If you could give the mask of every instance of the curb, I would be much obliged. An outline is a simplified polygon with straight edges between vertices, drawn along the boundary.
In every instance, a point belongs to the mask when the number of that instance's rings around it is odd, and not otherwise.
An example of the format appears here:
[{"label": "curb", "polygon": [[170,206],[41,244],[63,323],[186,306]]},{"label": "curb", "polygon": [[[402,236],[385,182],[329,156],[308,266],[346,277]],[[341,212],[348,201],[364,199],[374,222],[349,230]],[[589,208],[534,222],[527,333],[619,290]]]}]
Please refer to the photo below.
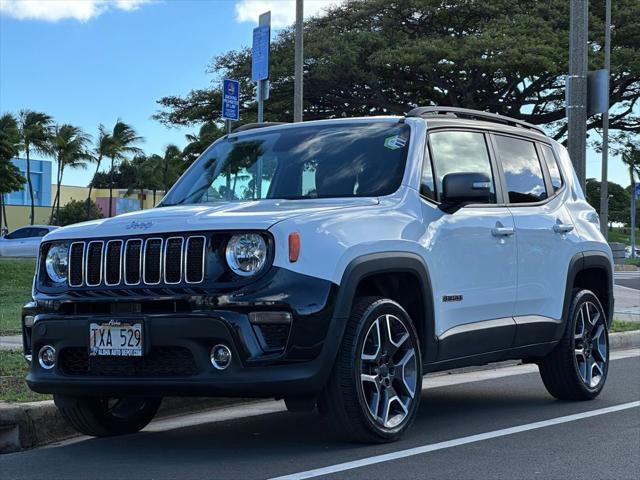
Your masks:
[{"label": "curb", "polygon": [[[76,432],[68,425],[56,408],[53,400],[39,402],[23,403],[12,403],[0,402],[0,453],[10,453],[45,445],[77,436]],[[182,397],[167,397],[163,401],[157,418],[175,416],[205,410],[261,400],[257,399]],[[635,331],[612,333],[610,337],[610,350],[621,350],[640,347],[640,330]],[[488,367],[471,367],[467,369],[460,369],[455,372],[482,370]],[[518,362],[501,362],[500,367],[511,366]],[[490,368],[496,368],[496,364],[492,364]],[[452,372],[441,372],[447,374]]]}]

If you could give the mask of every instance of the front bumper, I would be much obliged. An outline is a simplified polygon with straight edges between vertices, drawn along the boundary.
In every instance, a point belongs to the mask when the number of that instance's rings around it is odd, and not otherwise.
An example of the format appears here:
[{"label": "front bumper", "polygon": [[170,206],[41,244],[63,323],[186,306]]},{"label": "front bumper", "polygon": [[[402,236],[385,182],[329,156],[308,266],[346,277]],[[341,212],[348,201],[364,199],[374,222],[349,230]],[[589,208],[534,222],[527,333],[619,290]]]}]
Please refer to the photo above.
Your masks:
[{"label": "front bumper", "polygon": [[[274,298],[267,288],[258,296],[239,295],[243,302],[233,302],[233,295],[225,295],[225,308],[220,308],[220,302],[210,301],[213,296],[192,299],[190,311],[166,313],[121,312],[123,299],[119,299],[117,308],[111,313],[80,314],[78,308],[71,309],[62,302],[33,302],[23,308],[23,331],[25,354],[33,356],[26,380],[30,388],[36,392],[81,396],[217,396],[278,397],[315,394],[322,389],[331,370],[344,328],[344,320],[332,317],[336,286],[306,277],[306,285],[300,283],[302,276],[289,277],[285,283],[281,275],[279,285],[293,281],[296,287],[289,284],[287,302],[265,301],[265,295]],[[143,323],[144,356],[140,357],[92,357],[88,356],[90,323],[106,323],[112,320],[128,323]],[[253,311],[288,311],[291,315],[291,322],[281,349],[267,348],[259,327],[251,322],[248,314]],[[223,343],[232,351],[232,364],[224,371],[215,369],[210,362],[211,347]],[[38,362],[38,352],[45,345],[51,345],[56,350],[56,366],[45,370]],[[33,316],[33,327],[26,326],[24,318]],[[210,310],[202,305],[215,305]]]}]

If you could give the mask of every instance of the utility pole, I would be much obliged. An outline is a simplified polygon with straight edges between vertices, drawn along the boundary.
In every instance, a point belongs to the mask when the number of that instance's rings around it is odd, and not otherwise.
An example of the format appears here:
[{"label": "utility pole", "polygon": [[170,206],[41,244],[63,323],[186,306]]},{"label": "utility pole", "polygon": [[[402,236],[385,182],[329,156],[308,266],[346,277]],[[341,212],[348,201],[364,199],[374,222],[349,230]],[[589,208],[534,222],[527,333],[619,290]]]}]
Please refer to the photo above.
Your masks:
[{"label": "utility pole", "polygon": [[567,97],[568,135],[567,146],[578,178],[584,191],[586,184],[586,146],[587,92],[587,45],[588,23],[588,0],[571,0],[570,11],[569,74],[566,87],[568,89]]},{"label": "utility pole", "polygon": [[602,147],[602,158],[600,212],[600,229],[605,238],[608,239],[608,164],[609,135],[608,133],[609,121],[609,116],[608,112],[609,104],[609,89],[610,67],[611,33],[611,0],[606,0],[605,15],[605,31],[604,54],[604,67],[607,72],[607,80],[606,84],[607,98],[607,109],[602,115],[603,140]]},{"label": "utility pole", "polygon": [[295,37],[295,60],[294,83],[294,122],[301,122],[303,119],[303,0],[296,0],[296,14]]}]

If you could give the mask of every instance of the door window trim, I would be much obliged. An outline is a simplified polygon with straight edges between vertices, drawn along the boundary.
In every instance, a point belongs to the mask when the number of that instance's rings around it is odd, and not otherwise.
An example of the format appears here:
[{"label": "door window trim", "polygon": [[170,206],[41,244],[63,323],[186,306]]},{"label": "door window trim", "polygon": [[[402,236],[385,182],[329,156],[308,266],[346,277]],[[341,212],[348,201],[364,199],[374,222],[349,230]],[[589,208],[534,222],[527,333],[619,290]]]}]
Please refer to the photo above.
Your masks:
[{"label": "door window trim", "polygon": [[[506,179],[503,168],[498,156],[497,147],[495,139],[496,136],[504,136],[526,141],[532,142],[534,146],[542,170],[544,183],[548,194],[552,192],[554,193],[543,200],[537,202],[515,203],[506,201],[505,206],[512,208],[529,207],[535,207],[544,205],[552,201],[564,192],[566,185],[566,181],[556,157],[555,152],[551,144],[534,139],[530,137],[516,135],[505,132],[498,132],[492,131],[489,135],[495,154],[496,163],[499,169],[502,189],[502,194],[504,199],[509,199],[508,190],[506,186]],[[546,145],[551,148],[563,181],[563,185],[559,190],[554,192],[547,167],[546,162],[542,156],[542,152],[539,145]]]},{"label": "door window trim", "polygon": [[[422,174],[425,161],[430,161],[434,187],[434,193],[437,198],[439,193],[437,185],[437,170],[433,161],[433,156],[430,139],[430,134],[438,132],[469,132],[482,134],[484,138],[490,165],[496,198],[496,203],[474,203],[465,205],[460,208],[487,208],[504,207],[508,205],[505,202],[504,190],[501,177],[496,154],[492,144],[491,131],[483,128],[464,127],[452,126],[445,126],[427,129],[426,136],[425,149],[423,157],[423,161],[420,166],[420,188],[422,184]],[[420,198],[428,202],[437,206],[442,205],[442,202],[422,195],[419,187],[418,191]]]}]

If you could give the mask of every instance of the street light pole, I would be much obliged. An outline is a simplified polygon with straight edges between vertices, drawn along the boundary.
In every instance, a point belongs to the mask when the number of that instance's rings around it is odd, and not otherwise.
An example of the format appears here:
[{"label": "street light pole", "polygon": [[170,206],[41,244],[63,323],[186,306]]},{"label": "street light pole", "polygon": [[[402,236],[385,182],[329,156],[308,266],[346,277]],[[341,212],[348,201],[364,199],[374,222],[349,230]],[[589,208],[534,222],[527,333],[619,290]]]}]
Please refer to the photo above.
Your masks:
[{"label": "street light pole", "polygon": [[605,15],[605,31],[604,54],[604,67],[607,72],[607,80],[606,84],[607,98],[607,110],[602,114],[603,132],[602,155],[601,188],[600,209],[600,229],[605,238],[608,239],[608,158],[609,140],[608,136],[609,118],[608,110],[609,106],[609,88],[610,68],[611,30],[611,0],[606,0]]},{"label": "street light pole", "polygon": [[569,76],[567,82],[568,93],[567,97],[568,135],[567,146],[578,178],[583,191],[586,186],[586,142],[587,78],[587,45],[588,23],[588,0],[571,0],[570,9]]},{"label": "street light pole", "polygon": [[296,0],[296,14],[295,37],[295,60],[294,83],[294,122],[301,122],[303,119],[303,0]]}]

